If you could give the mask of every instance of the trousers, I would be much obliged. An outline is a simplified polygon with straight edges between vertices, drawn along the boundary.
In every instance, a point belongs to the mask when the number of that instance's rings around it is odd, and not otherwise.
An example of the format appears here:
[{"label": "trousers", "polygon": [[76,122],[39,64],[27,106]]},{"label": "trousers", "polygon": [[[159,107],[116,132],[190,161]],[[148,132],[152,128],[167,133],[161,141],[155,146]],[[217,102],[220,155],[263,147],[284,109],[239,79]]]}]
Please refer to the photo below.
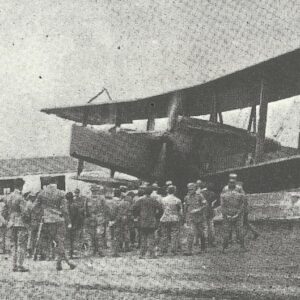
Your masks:
[{"label": "trousers", "polygon": [[225,249],[228,247],[230,240],[232,236],[233,230],[234,232],[235,230],[237,239],[241,246],[242,247],[244,247],[244,243],[243,224],[243,217],[241,214],[240,216],[233,220],[229,219],[226,217],[223,218],[223,249]]},{"label": "trousers", "polygon": [[113,247],[113,251],[115,255],[119,253],[120,250],[128,251],[129,249],[130,237],[129,224],[127,223],[119,223],[121,224],[117,224],[114,228]]},{"label": "trousers", "polygon": [[58,223],[48,223],[44,224],[45,226],[45,234],[47,241],[47,245],[49,245],[49,249],[50,253],[56,256],[57,265],[61,265],[61,264],[63,260],[67,262],[69,265],[69,260],[66,254],[65,248],[66,234],[66,227],[64,222],[60,222]]},{"label": "trousers", "polygon": [[171,246],[171,252],[175,254],[178,250],[179,240],[180,226],[179,222],[161,222],[162,235],[161,248],[162,252],[168,252],[169,248],[169,243]]},{"label": "trousers", "polygon": [[6,252],[6,240],[7,228],[5,226],[1,226],[3,227],[0,227],[0,236],[2,248],[2,253],[5,254]]},{"label": "trousers", "polygon": [[105,242],[103,237],[104,235],[105,229],[105,225],[103,224],[98,224],[94,226],[84,226],[83,234],[84,236],[84,243],[87,247],[87,252],[89,255],[94,254],[92,255],[98,254],[102,254],[102,252],[105,246]]},{"label": "trousers", "polygon": [[193,245],[194,241],[196,237],[200,237],[201,245],[201,249],[204,250],[206,249],[207,245],[206,246],[208,235],[208,228],[207,221],[205,220],[200,220],[194,221],[195,220],[188,222],[188,230],[187,245],[187,249],[188,253],[192,253]]},{"label": "trousers", "polygon": [[22,267],[23,265],[24,260],[26,252],[27,242],[28,236],[28,232],[27,228],[23,227],[12,227],[11,230],[11,240],[13,247],[13,251],[12,260],[13,268]]},{"label": "trousers", "polygon": [[208,219],[207,221],[208,229],[207,227],[208,231],[208,244],[212,245],[213,244],[215,243],[215,233],[214,220],[212,219]]},{"label": "trousers", "polygon": [[155,228],[140,228],[141,244],[140,256],[145,256],[148,250],[150,255],[150,256],[154,256],[155,235],[155,234]]}]

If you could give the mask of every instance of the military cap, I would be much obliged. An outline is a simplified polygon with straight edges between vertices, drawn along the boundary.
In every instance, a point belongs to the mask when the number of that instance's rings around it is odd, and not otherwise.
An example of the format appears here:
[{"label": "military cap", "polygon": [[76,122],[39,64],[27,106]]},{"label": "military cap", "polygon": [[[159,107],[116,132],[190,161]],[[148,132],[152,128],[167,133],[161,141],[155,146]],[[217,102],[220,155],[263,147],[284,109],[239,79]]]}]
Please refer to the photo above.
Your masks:
[{"label": "military cap", "polygon": [[25,198],[27,199],[34,198],[36,197],[36,193],[32,192],[34,191],[29,191],[26,196],[25,195],[24,193]]},{"label": "military cap", "polygon": [[76,194],[80,194],[80,189],[78,188],[76,188],[74,192]]},{"label": "military cap", "polygon": [[196,186],[196,184],[194,183],[188,183],[187,186],[188,189],[194,189]]},{"label": "military cap", "polygon": [[101,187],[100,186],[96,184],[92,184],[90,190],[93,191],[100,191],[101,189]]},{"label": "military cap", "polygon": [[114,191],[114,196],[116,197],[120,197],[121,195],[121,190],[119,188],[115,188]]},{"label": "military cap", "polygon": [[66,199],[70,201],[74,200],[73,199],[73,193],[72,192],[68,192],[65,196]]},{"label": "military cap", "polygon": [[126,192],[127,190],[127,186],[123,185],[120,186],[120,191],[122,192]]},{"label": "military cap", "polygon": [[137,195],[136,194],[134,190],[129,190],[131,191],[128,191],[126,195],[129,196],[133,197],[133,196]]},{"label": "military cap", "polygon": [[173,182],[171,180],[167,180],[169,181],[166,181],[166,186],[174,185],[173,184]]},{"label": "military cap", "polygon": [[153,190],[151,186],[146,186],[144,189],[144,191],[146,195],[150,195],[151,194]]},{"label": "military cap", "polygon": [[238,174],[232,173],[230,174],[229,175],[229,181],[236,181],[237,179],[237,175]]}]

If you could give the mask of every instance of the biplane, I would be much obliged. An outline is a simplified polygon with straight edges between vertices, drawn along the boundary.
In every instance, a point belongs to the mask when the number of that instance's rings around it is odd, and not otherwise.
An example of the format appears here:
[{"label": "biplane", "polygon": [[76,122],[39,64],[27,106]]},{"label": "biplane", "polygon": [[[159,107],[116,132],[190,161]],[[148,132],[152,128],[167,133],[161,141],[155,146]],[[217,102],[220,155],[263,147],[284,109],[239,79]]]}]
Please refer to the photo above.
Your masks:
[{"label": "biplane", "polygon": [[[140,99],[117,101],[110,100],[103,103],[90,102],[84,105],[43,109],[42,112],[73,121],[70,150],[70,155],[79,160],[78,172],[82,172],[84,160],[110,169],[112,176],[116,170],[148,181],[162,182],[168,179],[173,181],[181,190],[191,181],[200,177],[213,182],[218,190],[226,183],[228,172],[236,172],[244,183],[245,190],[250,193],[265,192],[300,187],[300,150],[283,147],[277,142],[266,137],[266,130],[268,103],[291,97],[300,94],[300,48],[294,50],[214,79],[197,85]],[[247,130],[224,124],[222,113],[227,111],[251,107],[251,111]],[[130,131],[122,129],[120,125],[143,119],[147,121],[147,131]],[[156,118],[168,118],[168,128],[164,131],[155,131],[155,122]],[[105,124],[112,124],[110,130],[100,130],[94,127]],[[204,115],[210,115],[209,120],[198,119]]]}]

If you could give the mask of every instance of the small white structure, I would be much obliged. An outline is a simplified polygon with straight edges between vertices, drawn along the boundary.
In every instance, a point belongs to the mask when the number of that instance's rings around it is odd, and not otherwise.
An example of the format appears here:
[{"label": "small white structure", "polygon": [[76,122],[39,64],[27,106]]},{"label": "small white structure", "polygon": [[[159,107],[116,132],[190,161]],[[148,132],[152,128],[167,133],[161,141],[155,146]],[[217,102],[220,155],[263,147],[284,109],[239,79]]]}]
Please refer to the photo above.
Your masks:
[{"label": "small white structure", "polygon": [[[25,182],[23,192],[25,193],[30,191],[37,192],[43,187],[45,177],[56,177],[58,188],[67,191],[73,191],[77,188],[79,188],[83,194],[89,194],[90,184],[85,182],[73,179],[76,177],[77,171],[78,161],[72,157],[64,156],[53,156],[51,157],[28,158],[20,159],[4,159],[0,160],[0,197],[12,191],[14,187],[14,179],[22,177]],[[83,175],[97,174],[99,176],[107,176],[108,170],[92,164],[86,163],[85,162],[84,167]]]}]

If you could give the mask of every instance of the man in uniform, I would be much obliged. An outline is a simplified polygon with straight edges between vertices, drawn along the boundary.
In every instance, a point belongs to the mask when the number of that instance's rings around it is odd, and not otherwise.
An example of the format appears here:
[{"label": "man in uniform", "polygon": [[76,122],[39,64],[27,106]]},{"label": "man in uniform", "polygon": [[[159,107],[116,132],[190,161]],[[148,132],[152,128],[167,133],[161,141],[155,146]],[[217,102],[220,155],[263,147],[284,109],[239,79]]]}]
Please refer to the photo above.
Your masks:
[{"label": "man in uniform", "polygon": [[4,203],[4,199],[1,199],[0,202],[0,236],[2,237],[0,237],[2,248],[2,254],[5,254],[6,252],[6,241],[7,225],[5,220],[2,216],[2,212],[5,204]]},{"label": "man in uniform", "polygon": [[200,236],[201,244],[201,249],[204,253],[206,251],[207,237],[207,228],[206,211],[207,205],[205,200],[201,193],[199,195],[197,192],[197,187],[195,183],[189,183],[187,187],[189,192],[185,198],[184,204],[185,204],[186,225],[188,229],[187,250],[186,255],[192,255],[192,250],[195,237]]},{"label": "man in uniform", "polygon": [[220,197],[221,201],[221,209],[223,217],[224,236],[223,239],[223,253],[227,249],[233,231],[235,229],[237,238],[243,250],[246,250],[244,243],[244,238],[242,230],[243,226],[244,208],[245,194],[241,186],[237,184],[237,174],[229,174],[229,181],[228,185],[224,187]]},{"label": "man in uniform", "polygon": [[167,253],[169,246],[169,239],[171,244],[171,251],[173,255],[177,254],[179,242],[180,224],[181,217],[182,213],[182,204],[180,199],[175,196],[176,190],[175,186],[170,185],[167,189],[168,195],[161,200],[164,212],[160,220],[160,223],[162,231],[162,244],[161,248],[163,253]]},{"label": "man in uniform", "polygon": [[[157,228],[155,232],[155,240],[156,252],[157,254],[160,253],[164,252],[165,249],[162,249],[161,246],[163,245],[162,242],[162,227],[159,219],[158,221]],[[156,182],[152,184],[152,191],[151,196],[155,198],[161,205],[162,203],[163,196],[158,192],[162,192],[161,191],[157,183]],[[167,188],[166,190],[166,196],[167,194]],[[170,236],[169,239],[171,238]]]},{"label": "man in uniform", "polygon": [[138,189],[137,194],[134,196],[133,201],[132,210],[134,223],[135,233],[135,238],[137,241],[137,248],[139,249],[141,245],[140,225],[139,218],[139,217],[134,215],[133,211],[135,203],[137,203],[138,200],[145,195],[145,188],[144,186],[140,186]]},{"label": "man in uniform", "polygon": [[113,257],[119,257],[119,251],[122,250],[127,253],[130,250],[129,247],[130,238],[129,233],[129,224],[131,216],[131,203],[127,200],[125,195],[119,201],[117,205],[114,205],[112,213],[112,219],[114,228]]},{"label": "man in uniform", "polygon": [[73,258],[74,250],[74,245],[76,232],[77,230],[76,225],[76,221],[78,217],[78,210],[74,202],[74,197],[72,192],[68,192],[65,197],[67,201],[68,205],[68,209],[70,218],[70,221],[73,227],[68,230],[68,236],[70,244],[70,248],[69,253],[70,258]]},{"label": "man in uniform", "polygon": [[154,251],[155,235],[155,231],[157,227],[157,219],[160,219],[163,213],[162,205],[158,202],[156,198],[152,197],[151,198],[152,188],[148,186],[144,188],[145,195],[140,198],[134,205],[133,210],[134,215],[139,218],[140,231],[141,237],[141,245],[140,258],[144,258],[148,250],[151,258],[157,258]]},{"label": "man in uniform", "polygon": [[27,206],[28,212],[30,216],[29,237],[28,236],[27,250],[30,257],[33,253],[33,249],[35,248],[35,244],[37,236],[39,226],[42,216],[42,211],[40,208],[38,211],[33,209],[34,207],[34,203],[38,195],[33,192],[29,192],[29,193],[26,198],[27,202]]},{"label": "man in uniform", "polygon": [[201,185],[201,193],[202,195],[205,199],[207,203],[207,216],[208,236],[208,245],[212,247],[215,247],[215,236],[214,219],[213,221],[214,215],[214,208],[216,207],[217,203],[217,197],[215,193],[213,192],[211,183],[209,183],[205,184],[204,181]]},{"label": "man in uniform", "polygon": [[136,236],[134,220],[134,217],[132,212],[133,208],[135,193],[133,190],[129,190],[126,194],[125,199],[129,204],[130,205],[129,222],[129,231],[130,245],[131,249],[133,249],[135,245]]},{"label": "man in uniform", "polygon": [[109,208],[110,213],[108,226],[110,235],[110,242],[114,257],[119,257],[119,252],[118,254],[119,247],[117,239],[115,235],[116,227],[115,218],[116,220],[117,209],[121,200],[121,192],[119,188],[115,188],[113,191],[113,196],[111,199],[107,199],[106,202]]},{"label": "man in uniform", "polygon": [[11,231],[11,241],[13,245],[13,272],[28,272],[29,270],[23,266],[24,259],[25,257],[27,244],[29,219],[27,207],[27,204],[22,194],[22,190],[24,185],[23,179],[16,179],[14,183],[15,188],[13,192],[5,198],[4,207],[2,213],[3,218],[8,222],[8,227]]},{"label": "man in uniform", "polygon": [[200,194],[204,186],[204,184],[202,180],[200,179],[199,178],[196,182],[196,193],[199,194]]},{"label": "man in uniform", "polygon": [[34,205],[36,207],[41,207],[43,210],[43,216],[44,230],[47,242],[49,249],[53,244],[57,259],[56,263],[56,267],[57,271],[62,271],[62,262],[63,260],[69,265],[70,269],[74,269],[75,265],[70,262],[66,254],[65,248],[66,232],[66,228],[71,229],[72,227],[69,215],[67,200],[66,200],[64,192],[58,189],[54,178],[48,177],[45,181],[46,186],[38,195]]},{"label": "man in uniform", "polygon": [[127,193],[127,189],[128,190],[127,186],[123,185],[121,185],[120,188],[121,196],[121,200],[123,197],[124,199]]},{"label": "man in uniform", "polygon": [[[74,214],[72,224],[72,230],[74,237],[73,236],[74,242],[74,249],[82,249],[83,230],[84,222],[85,204],[85,200],[86,198],[80,194],[80,191],[77,187],[74,192],[73,203],[74,210]],[[69,253],[72,254],[73,256],[73,253]]]},{"label": "man in uniform", "polygon": [[99,255],[97,256],[104,257],[104,241],[103,237],[105,230],[105,226],[107,218],[110,214],[109,209],[105,201],[105,197],[102,193],[102,190],[100,186],[94,183],[91,188],[91,192],[92,194],[90,199],[86,199],[85,207],[84,234],[85,238],[85,242],[87,249],[88,254]]}]

